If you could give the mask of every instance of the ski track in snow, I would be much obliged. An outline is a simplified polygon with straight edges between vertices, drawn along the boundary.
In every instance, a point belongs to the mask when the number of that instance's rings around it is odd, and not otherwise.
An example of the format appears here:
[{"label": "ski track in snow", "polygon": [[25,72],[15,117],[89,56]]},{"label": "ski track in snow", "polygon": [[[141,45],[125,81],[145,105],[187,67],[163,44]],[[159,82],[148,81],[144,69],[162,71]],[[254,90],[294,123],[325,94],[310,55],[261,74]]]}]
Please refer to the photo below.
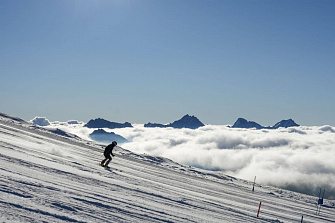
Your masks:
[{"label": "ski track in snow", "polygon": [[[304,222],[335,222],[335,201],[326,201],[319,216],[315,214],[317,198],[271,187],[256,185],[255,192],[251,192],[252,183],[227,176],[217,173],[184,166],[171,162],[156,162],[144,156],[133,154],[120,148],[115,151],[116,155],[110,165],[111,169],[105,169],[97,165],[103,157],[101,146],[84,141],[62,137],[20,121],[0,117],[0,206],[1,210],[0,217],[1,222],[180,222],[300,222],[301,216],[304,215]],[[262,204],[259,218],[256,218],[258,207],[260,200]]]}]

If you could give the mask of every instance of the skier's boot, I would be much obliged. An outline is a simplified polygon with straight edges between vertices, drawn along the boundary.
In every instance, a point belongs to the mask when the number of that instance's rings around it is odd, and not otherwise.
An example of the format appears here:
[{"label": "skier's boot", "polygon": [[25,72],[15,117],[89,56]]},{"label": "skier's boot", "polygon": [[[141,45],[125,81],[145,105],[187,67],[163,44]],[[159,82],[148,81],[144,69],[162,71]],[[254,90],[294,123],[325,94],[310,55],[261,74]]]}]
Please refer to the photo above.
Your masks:
[{"label": "skier's boot", "polygon": [[104,166],[106,168],[111,168],[108,166],[111,160],[107,160],[107,161]]}]

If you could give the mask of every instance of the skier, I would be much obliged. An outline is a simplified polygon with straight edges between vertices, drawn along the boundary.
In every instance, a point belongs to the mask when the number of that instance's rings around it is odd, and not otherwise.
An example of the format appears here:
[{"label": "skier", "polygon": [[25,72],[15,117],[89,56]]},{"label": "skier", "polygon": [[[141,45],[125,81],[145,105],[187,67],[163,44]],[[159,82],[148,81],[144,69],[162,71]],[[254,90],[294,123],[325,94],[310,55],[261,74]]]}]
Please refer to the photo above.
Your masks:
[{"label": "skier", "polygon": [[115,156],[112,152],[114,148],[117,144],[117,142],[115,141],[113,141],[112,144],[108,145],[105,149],[104,153],[105,159],[101,161],[101,164],[100,165],[104,167],[109,168],[108,164],[109,164],[111,160],[112,160],[111,155],[114,157]]}]

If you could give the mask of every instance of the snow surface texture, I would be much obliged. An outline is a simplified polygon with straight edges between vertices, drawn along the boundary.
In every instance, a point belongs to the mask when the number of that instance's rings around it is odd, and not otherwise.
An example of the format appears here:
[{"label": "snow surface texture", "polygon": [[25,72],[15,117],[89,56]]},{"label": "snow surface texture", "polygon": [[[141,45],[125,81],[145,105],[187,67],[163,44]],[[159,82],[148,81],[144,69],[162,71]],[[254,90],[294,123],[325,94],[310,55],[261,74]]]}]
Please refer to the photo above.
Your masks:
[{"label": "snow surface texture", "polygon": [[[250,180],[257,176],[258,182],[304,193],[311,195],[318,196],[320,188],[326,188],[326,198],[335,199],[335,128],[330,126],[314,127],[301,127],[282,128],[270,130],[264,129],[260,130],[252,129],[229,128],[225,126],[208,125],[195,130],[187,129],[159,128],[145,128],[141,125],[134,125],[134,128],[113,129],[113,131],[131,142],[121,145],[134,153],[165,157],[182,164],[209,170],[220,170],[234,177]],[[88,136],[94,129],[85,128],[81,125],[61,125],[52,123],[50,128],[59,128],[85,139],[89,140]]]},{"label": "snow surface texture", "polygon": [[[117,146],[110,170],[100,167],[98,164],[102,158],[103,147],[77,138],[68,138],[52,133],[33,125],[6,117],[0,116],[0,221],[5,222],[300,222],[301,216],[304,215],[304,222],[335,222],[335,201],[325,200],[320,214],[316,215],[316,208],[317,198],[310,196],[266,186],[256,184],[254,194],[252,190],[252,182],[236,179],[218,172],[202,170],[178,164],[168,159],[146,155],[138,155]],[[260,201],[262,201],[260,216],[256,218],[258,207]]]}]

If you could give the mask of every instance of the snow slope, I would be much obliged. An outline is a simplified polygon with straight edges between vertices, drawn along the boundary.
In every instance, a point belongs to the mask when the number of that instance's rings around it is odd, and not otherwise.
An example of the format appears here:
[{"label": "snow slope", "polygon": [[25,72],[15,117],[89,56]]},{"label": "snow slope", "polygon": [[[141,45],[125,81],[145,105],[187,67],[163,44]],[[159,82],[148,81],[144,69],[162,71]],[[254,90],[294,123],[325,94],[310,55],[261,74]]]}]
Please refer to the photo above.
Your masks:
[{"label": "snow slope", "polygon": [[[108,170],[97,165],[102,158],[103,147],[94,143],[75,138],[66,138],[25,122],[23,120],[0,114],[0,222],[183,222],[300,222],[303,214],[305,222],[335,222],[335,200],[325,200],[320,215],[315,215],[317,198],[271,187],[256,185],[254,194],[252,190],[252,182],[237,179],[222,174],[181,165],[167,159],[135,154],[119,147],[115,151],[116,155],[110,165],[112,169]],[[262,204],[259,218],[256,217],[260,200]]]}]

